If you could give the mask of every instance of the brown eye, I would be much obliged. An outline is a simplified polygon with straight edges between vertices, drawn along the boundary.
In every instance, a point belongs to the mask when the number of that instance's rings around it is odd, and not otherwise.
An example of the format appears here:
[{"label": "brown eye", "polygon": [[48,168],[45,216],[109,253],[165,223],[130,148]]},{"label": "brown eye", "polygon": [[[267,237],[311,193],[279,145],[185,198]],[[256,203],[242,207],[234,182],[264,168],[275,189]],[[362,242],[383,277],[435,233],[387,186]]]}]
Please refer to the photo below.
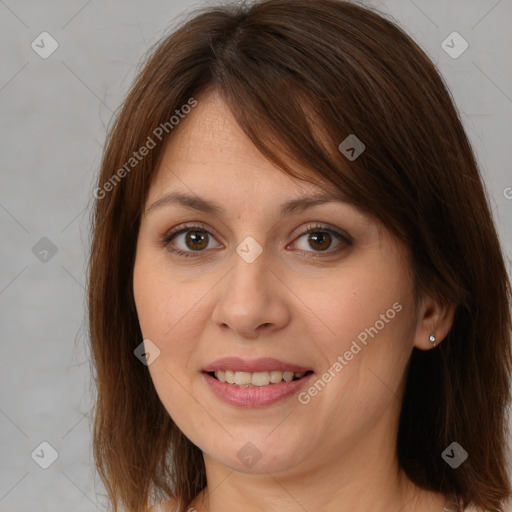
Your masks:
[{"label": "brown eye", "polygon": [[319,231],[310,233],[308,238],[308,242],[313,249],[319,251],[323,251],[328,249],[331,245],[332,241],[332,237],[328,232],[324,231]]},{"label": "brown eye", "polygon": [[209,239],[208,235],[205,231],[201,231],[195,230],[197,231],[187,231],[185,238],[185,243],[188,248],[192,250],[202,250],[208,246]]},{"label": "brown eye", "polygon": [[299,237],[296,238],[293,244],[298,250],[308,257],[332,256],[353,245],[353,240],[347,233],[320,224],[309,224]]},{"label": "brown eye", "polygon": [[197,257],[207,253],[212,249],[222,248],[222,246],[210,232],[199,225],[184,225],[164,237],[161,244],[172,252],[180,256],[189,257]]}]

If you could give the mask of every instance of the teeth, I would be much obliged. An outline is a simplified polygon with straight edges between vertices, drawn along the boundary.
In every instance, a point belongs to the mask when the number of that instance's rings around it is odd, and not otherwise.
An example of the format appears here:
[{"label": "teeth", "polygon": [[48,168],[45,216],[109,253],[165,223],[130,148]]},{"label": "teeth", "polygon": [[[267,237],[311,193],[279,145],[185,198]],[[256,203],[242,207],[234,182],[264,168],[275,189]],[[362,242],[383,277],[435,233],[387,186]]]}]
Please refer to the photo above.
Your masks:
[{"label": "teeth", "polygon": [[247,372],[235,372],[235,384],[240,386],[243,385],[251,384],[251,373]]},{"label": "teeth", "polygon": [[283,376],[283,372],[279,371],[271,371],[269,374],[269,376],[270,382],[274,383],[278,383],[282,381]]},{"label": "teeth", "polygon": [[288,371],[284,371],[286,372],[283,372],[283,379],[285,382],[289,382],[293,380],[293,372]]},{"label": "teeth", "polygon": [[290,371],[282,371],[276,370],[251,373],[249,372],[242,372],[227,370],[226,371],[220,370],[213,373],[220,382],[226,382],[230,384],[235,384],[239,386],[250,387],[254,386],[259,387],[282,382],[290,382],[295,378],[300,378],[304,376],[306,372],[299,372],[295,373]]},{"label": "teeth", "polygon": [[270,380],[269,376],[269,372],[256,372],[252,374],[252,379],[251,383],[255,386],[264,386],[269,384]]}]

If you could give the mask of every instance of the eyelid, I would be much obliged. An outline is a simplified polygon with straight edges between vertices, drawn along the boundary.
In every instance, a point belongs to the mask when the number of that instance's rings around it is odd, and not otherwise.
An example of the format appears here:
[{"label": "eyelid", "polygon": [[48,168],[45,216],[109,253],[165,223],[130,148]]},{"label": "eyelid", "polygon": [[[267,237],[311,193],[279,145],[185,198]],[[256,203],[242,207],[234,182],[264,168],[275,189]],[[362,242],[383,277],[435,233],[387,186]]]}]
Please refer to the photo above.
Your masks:
[{"label": "eyelid", "polygon": [[206,232],[211,235],[214,235],[217,240],[217,236],[209,226],[199,221],[194,221],[192,222],[187,222],[179,225],[173,228],[169,231],[163,236],[163,242],[168,241],[174,236],[183,232],[195,230],[201,230]]},{"label": "eyelid", "polygon": [[[202,231],[206,232],[209,236],[213,238],[221,245],[224,245],[217,239],[219,238],[215,232],[210,227],[203,223],[199,221],[195,221],[191,223],[189,222],[181,224],[172,229],[164,235],[161,241],[163,246],[168,246],[173,239],[177,236],[193,230]],[[177,248],[176,252],[198,253],[205,252],[205,250],[201,251],[182,251]]]},{"label": "eyelid", "polygon": [[309,233],[319,231],[334,234],[340,238],[348,244],[352,245],[353,241],[352,237],[346,232],[340,228],[331,225],[326,223],[320,222],[309,222],[305,227],[300,229],[298,233],[294,234],[295,237],[299,237]]}]

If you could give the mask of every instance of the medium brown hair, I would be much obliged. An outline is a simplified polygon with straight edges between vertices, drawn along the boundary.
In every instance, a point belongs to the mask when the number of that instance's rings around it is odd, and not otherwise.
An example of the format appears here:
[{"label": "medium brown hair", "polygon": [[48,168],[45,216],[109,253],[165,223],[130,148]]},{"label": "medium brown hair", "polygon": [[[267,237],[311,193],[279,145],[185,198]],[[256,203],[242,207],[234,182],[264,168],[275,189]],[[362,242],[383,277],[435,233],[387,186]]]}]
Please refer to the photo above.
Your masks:
[{"label": "medium brown hair", "polygon": [[[213,88],[223,99],[248,137],[265,156],[292,176],[304,179],[289,162],[298,162],[380,222],[410,248],[411,262],[418,288],[456,306],[454,324],[446,339],[432,351],[414,350],[408,367],[397,442],[399,463],[409,478],[420,487],[456,497],[459,510],[471,503],[486,510],[499,509],[511,493],[506,467],[507,406],[510,402],[512,358],[510,340],[510,288],[502,253],[474,156],[450,95],[435,67],[420,48],[401,29],[381,15],[351,3],[333,0],[270,0],[248,4],[211,7],[195,15],[154,48],[129,93],[109,133],[100,172],[94,218],[89,285],[90,340],[96,373],[97,399],[94,433],[95,460],[115,511],[119,502],[130,512],[143,512],[154,498],[177,498],[181,511],[207,485],[202,452],[182,434],[161,404],[147,369],[132,353],[142,340],[132,289],[132,275],[141,213],[168,135],[115,183],[111,178],[176,110]],[[346,160],[337,147],[349,134],[355,134],[367,147],[355,161]],[[440,455],[455,440],[470,456],[458,469],[452,469]]]}]

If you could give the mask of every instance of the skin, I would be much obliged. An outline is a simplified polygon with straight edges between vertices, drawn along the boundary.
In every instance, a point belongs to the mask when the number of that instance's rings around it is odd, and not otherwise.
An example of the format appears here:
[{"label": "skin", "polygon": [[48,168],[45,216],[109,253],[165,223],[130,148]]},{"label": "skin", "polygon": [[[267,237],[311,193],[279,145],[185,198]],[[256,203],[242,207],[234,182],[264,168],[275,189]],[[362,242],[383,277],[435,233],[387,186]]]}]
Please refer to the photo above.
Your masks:
[{"label": "skin", "polygon": [[[241,131],[223,101],[213,92],[198,99],[198,105],[173,132],[150,190],[140,228],[134,272],[134,294],[143,337],[157,345],[161,353],[149,367],[156,390],[170,416],[187,437],[203,451],[208,487],[188,506],[198,511],[367,511],[442,511],[445,497],[416,488],[398,468],[395,443],[405,368],[413,348],[432,349],[428,336],[435,331],[438,343],[445,337],[453,322],[453,309],[445,308],[430,297],[416,294],[408,251],[382,225],[350,204],[340,201],[323,203],[281,218],[278,210],[285,201],[323,192],[318,186],[292,178],[264,158]],[[365,328],[373,326],[395,303],[402,307],[306,406],[294,396],[260,409],[243,408],[221,402],[209,389],[200,372],[205,365],[227,355],[245,358],[272,357],[312,368],[319,379]],[[149,208],[168,192],[182,192],[215,201],[224,211],[223,215],[203,212],[171,203]],[[166,246],[162,241],[174,227],[201,222],[210,240],[201,253],[180,234]],[[313,222],[350,234],[352,245],[333,236],[326,252],[308,242],[308,226]],[[237,255],[236,247],[250,235],[264,250],[252,264]],[[249,442],[256,446],[262,458],[250,469],[236,455]],[[189,258],[172,253],[172,246],[192,254]]]}]

